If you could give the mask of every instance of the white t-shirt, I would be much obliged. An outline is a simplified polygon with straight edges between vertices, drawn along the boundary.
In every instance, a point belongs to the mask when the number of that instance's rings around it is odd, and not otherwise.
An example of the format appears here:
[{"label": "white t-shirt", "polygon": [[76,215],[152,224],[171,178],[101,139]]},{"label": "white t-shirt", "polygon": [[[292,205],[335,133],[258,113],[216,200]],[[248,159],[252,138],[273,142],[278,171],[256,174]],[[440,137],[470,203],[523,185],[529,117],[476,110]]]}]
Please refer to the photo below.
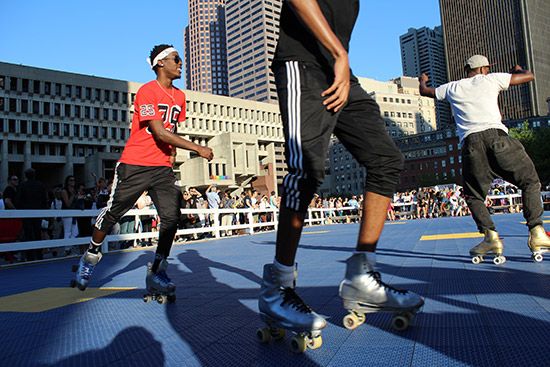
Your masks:
[{"label": "white t-shirt", "polygon": [[469,134],[484,131],[490,129],[500,129],[508,133],[506,126],[502,123],[502,119],[498,104],[498,96],[501,91],[508,89],[512,75],[508,73],[492,73],[487,75],[480,74],[473,77],[451,82],[440,86],[435,91],[437,100],[447,100],[451,105],[452,110],[457,126],[458,133],[461,143]]}]

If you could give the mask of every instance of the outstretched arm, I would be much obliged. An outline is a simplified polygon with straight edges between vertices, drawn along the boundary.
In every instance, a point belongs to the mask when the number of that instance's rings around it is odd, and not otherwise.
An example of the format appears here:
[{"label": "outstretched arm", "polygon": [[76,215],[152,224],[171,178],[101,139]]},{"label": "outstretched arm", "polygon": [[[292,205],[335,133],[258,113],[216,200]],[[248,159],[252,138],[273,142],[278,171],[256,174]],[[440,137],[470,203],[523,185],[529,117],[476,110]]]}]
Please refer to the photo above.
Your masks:
[{"label": "outstretched arm", "polygon": [[160,141],[182,149],[193,151],[209,161],[213,159],[213,153],[211,148],[201,146],[170,132],[171,131],[166,130],[162,121],[158,120],[149,120],[149,126],[152,132],[153,136],[155,140]]},{"label": "outstretched arm", "polygon": [[422,73],[419,78],[419,83],[420,83],[419,87],[419,91],[421,95],[427,97],[436,98],[435,89],[436,88],[428,87],[426,83],[428,82],[429,78],[426,73]]},{"label": "outstretched arm", "polygon": [[323,14],[316,0],[289,0],[289,5],[314,36],[329,52],[335,60],[334,67],[334,79],[333,83],[327,90],[323,91],[321,95],[326,98],[323,103],[327,109],[336,112],[343,108],[347,101],[349,95],[350,85],[350,72],[349,61],[347,52],[331,28]]},{"label": "outstretched arm", "polygon": [[522,69],[522,67],[518,65],[515,65],[510,71],[511,75],[512,74],[510,82],[510,85],[517,85],[527,83],[534,80],[534,74],[530,71]]}]

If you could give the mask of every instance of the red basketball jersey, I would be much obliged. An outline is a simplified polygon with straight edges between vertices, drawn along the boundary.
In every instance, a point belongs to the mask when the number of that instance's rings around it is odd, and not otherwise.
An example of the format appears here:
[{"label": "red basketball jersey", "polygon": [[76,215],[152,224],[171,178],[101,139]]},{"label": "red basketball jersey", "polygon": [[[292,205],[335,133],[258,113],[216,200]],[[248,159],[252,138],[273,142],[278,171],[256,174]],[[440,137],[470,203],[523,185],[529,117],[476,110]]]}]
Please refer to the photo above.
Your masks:
[{"label": "red basketball jersey", "polygon": [[159,120],[163,121],[165,129],[175,134],[177,123],[185,121],[185,94],[180,90],[174,87],[169,90],[163,87],[155,80],[145,84],[139,89],[134,102],[134,111],[131,128],[130,136],[119,161],[126,164],[146,166],[167,166],[171,167],[170,160],[172,146],[168,144],[155,141],[149,126],[149,121],[154,120]]}]

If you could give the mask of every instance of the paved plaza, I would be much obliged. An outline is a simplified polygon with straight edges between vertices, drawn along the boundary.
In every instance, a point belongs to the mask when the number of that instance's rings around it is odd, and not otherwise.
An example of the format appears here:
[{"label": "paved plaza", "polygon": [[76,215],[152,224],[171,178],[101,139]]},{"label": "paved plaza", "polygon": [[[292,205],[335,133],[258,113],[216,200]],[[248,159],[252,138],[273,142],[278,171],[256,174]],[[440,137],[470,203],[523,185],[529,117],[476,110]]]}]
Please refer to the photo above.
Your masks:
[{"label": "paved plaza", "polygon": [[173,246],[168,273],[178,285],[176,304],[143,303],[145,265],[154,257],[151,249],[107,254],[99,265],[89,288],[84,292],[68,287],[75,258],[0,268],[0,365],[7,366],[426,366],[550,366],[550,253],[542,263],[532,262],[527,246],[527,229],[520,214],[493,216],[505,244],[506,264],[497,266],[488,259],[480,265],[472,264],[467,250],[481,240],[470,217],[388,222],[379,245],[378,264],[384,281],[397,287],[413,290],[426,297],[426,304],[412,326],[402,333],[390,328],[391,314],[368,314],[366,323],[353,331],[343,328],[342,319],[346,314],[338,295],[338,285],[344,274],[344,261],[353,251],[358,229],[358,224],[340,224],[305,228],[298,254],[298,293],[318,312],[329,317],[321,348],[297,356],[289,351],[287,340],[261,345],[256,338],[256,329],[262,326],[256,309],[263,264],[273,260],[275,232]]}]

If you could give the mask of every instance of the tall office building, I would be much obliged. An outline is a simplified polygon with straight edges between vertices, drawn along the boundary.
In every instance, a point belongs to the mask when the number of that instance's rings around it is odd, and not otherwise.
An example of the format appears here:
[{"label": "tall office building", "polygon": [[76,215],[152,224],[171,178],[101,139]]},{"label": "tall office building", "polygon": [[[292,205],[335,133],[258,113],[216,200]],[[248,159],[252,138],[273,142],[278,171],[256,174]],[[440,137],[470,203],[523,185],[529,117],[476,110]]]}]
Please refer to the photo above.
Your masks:
[{"label": "tall office building", "polygon": [[221,95],[228,95],[227,68],[225,25],[225,0],[188,0],[189,25],[184,30],[186,78],[186,88],[191,90]]},{"label": "tall office building", "polygon": [[[422,73],[427,73],[430,77],[429,85],[435,87],[447,83],[447,75],[442,27],[439,26],[432,29],[424,27],[418,29],[410,28],[407,33],[400,36],[400,44],[402,61],[403,75],[411,77],[417,77]],[[436,104],[436,111],[438,128],[442,128],[448,126],[451,121],[451,116],[450,107],[446,101],[438,101]]]},{"label": "tall office building", "polygon": [[463,67],[466,59],[474,54],[483,54],[494,64],[492,71],[507,72],[513,65],[518,64],[534,72],[536,81],[523,85],[514,87],[501,95],[500,105],[503,119],[514,119],[546,114],[546,100],[550,94],[550,48],[547,43],[550,38],[550,1],[543,0],[440,0],[440,7],[444,36],[448,75],[449,80],[456,80],[465,77]]},{"label": "tall office building", "polygon": [[226,0],[226,11],[227,61],[229,76],[229,95],[233,97],[274,103],[278,100],[273,75],[270,69],[271,62],[273,58],[278,38],[278,27],[282,0]]}]

